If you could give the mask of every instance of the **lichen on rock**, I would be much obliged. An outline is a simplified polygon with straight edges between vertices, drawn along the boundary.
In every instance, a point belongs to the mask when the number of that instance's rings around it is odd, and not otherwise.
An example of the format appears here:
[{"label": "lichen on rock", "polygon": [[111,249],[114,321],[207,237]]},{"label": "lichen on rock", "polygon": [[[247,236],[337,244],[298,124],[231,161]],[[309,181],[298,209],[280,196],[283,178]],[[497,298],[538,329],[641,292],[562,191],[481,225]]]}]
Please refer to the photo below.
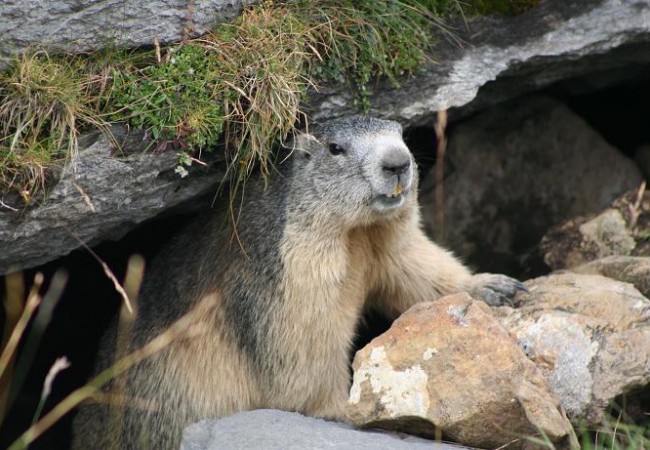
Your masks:
[{"label": "lichen on rock", "polygon": [[462,444],[492,449],[510,442],[513,448],[534,448],[521,436],[533,436],[542,433],[560,448],[574,441],[573,431],[549,383],[494,317],[487,305],[464,294],[456,294],[431,303],[418,304],[398,318],[388,332],[378,337],[357,353],[353,366],[355,371],[347,413],[348,419],[357,426],[395,429],[431,437],[437,433]]}]

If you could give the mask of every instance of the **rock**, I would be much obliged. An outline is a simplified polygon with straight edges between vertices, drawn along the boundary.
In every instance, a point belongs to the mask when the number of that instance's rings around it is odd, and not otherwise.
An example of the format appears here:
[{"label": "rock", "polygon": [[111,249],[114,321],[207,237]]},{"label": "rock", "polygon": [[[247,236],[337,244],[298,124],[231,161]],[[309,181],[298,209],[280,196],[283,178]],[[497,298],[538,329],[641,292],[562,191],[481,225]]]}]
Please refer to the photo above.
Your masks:
[{"label": "rock", "polygon": [[119,151],[111,139],[99,133],[83,138],[87,145],[65,168],[58,183],[52,187],[44,204],[22,211],[0,207],[0,274],[39,265],[66,254],[83,244],[93,245],[102,240],[120,238],[139,223],[160,214],[163,210],[172,208],[190,200],[208,192],[216,192],[219,183],[224,177],[225,169],[218,154],[210,156],[208,167],[190,167],[191,175],[183,178],[173,171],[178,164],[178,156],[173,150],[154,154],[150,151],[144,152],[142,135],[128,135],[123,128],[113,128],[113,139],[121,144]]},{"label": "rock", "polygon": [[574,424],[596,425],[602,420],[604,410],[615,397],[650,384],[650,301],[631,285],[596,275],[587,275],[564,272],[530,280],[525,283],[531,293],[518,295],[518,308],[499,307],[500,323],[508,329],[528,356],[544,373],[561,399],[562,406]]},{"label": "rock", "polygon": [[306,417],[296,413],[277,410],[256,410],[237,414],[218,420],[204,420],[188,426],[184,431],[180,450],[251,450],[255,449],[274,450],[328,450],[334,448],[344,450],[462,450],[467,448],[413,437],[400,436],[383,432],[355,430],[347,424]]},{"label": "rock", "polygon": [[[627,0],[579,1],[545,0],[526,14],[515,17],[478,17],[458,27],[458,39],[439,38],[432,50],[432,62],[397,88],[386,82],[371,83],[370,89],[371,115],[395,119],[408,126],[429,125],[437,110],[449,108],[452,117],[461,117],[516,96],[545,87],[559,80],[598,74],[600,88],[630,77],[630,67],[641,67],[650,62],[650,4],[647,0],[635,1]],[[16,53],[36,44],[68,52],[108,47],[151,45],[155,38],[162,42],[180,39],[189,15],[196,35],[239,10],[240,2],[235,0],[157,2],[56,0],[48,1],[9,0],[0,3],[0,56]],[[48,254],[56,245],[45,241],[38,232],[49,219],[58,228],[59,219],[66,223],[70,202],[76,202],[75,209],[84,208],[76,189],[54,188],[60,191],[48,199],[45,211],[32,210],[19,220],[7,218],[8,211],[0,204],[1,245],[11,241],[11,251],[3,254],[2,272],[7,270],[7,260],[19,267],[29,267],[57,257],[77,245],[65,232],[51,231],[46,238],[67,241],[60,249]],[[129,207],[119,207],[122,196],[136,202],[142,187],[136,174],[147,168],[140,157],[133,156],[115,161],[96,157],[93,171],[84,174],[85,164],[78,164],[77,175],[109,188],[116,176],[113,170],[100,170],[99,159],[108,168],[118,169],[119,189],[101,191],[106,204],[115,206],[106,226],[90,227],[80,226],[77,231],[83,240],[96,242],[114,237],[147,217],[152,217],[177,202],[161,203],[155,208],[144,207],[136,213]],[[317,122],[360,111],[353,90],[346,84],[325,86],[318,92],[312,92],[304,109]],[[515,234],[523,243],[511,244],[512,232],[507,221],[500,221],[489,230],[498,247],[489,257],[497,257],[512,246],[523,248],[528,246],[535,231],[549,222],[534,224],[530,234]],[[528,215],[537,210],[538,204],[510,205]],[[193,180],[173,180],[163,191],[175,183],[192,184]],[[171,167],[171,159],[149,164]],[[469,246],[483,245],[482,237]],[[489,206],[484,213],[489,216],[495,209]],[[119,223],[120,233],[114,233],[114,223]],[[7,61],[0,57],[0,71]],[[542,212],[548,212],[548,205],[542,205]],[[550,131],[543,128],[542,137]],[[69,200],[64,192],[72,192]]]},{"label": "rock", "polygon": [[354,375],[348,406],[347,418],[356,426],[392,429],[428,436],[434,436],[437,429],[451,440],[470,446],[493,448],[509,443],[508,448],[536,448],[520,437],[544,433],[558,448],[565,448],[574,437],[572,429],[547,381],[497,321],[487,305],[463,293],[446,297],[435,302],[416,305],[396,320],[389,331],[378,337],[357,353],[353,363]]},{"label": "rock", "polygon": [[628,191],[613,202],[610,207],[596,214],[574,218],[551,228],[543,237],[540,244],[540,250],[547,265],[554,270],[572,268],[608,256],[650,256],[650,192],[646,192],[644,183],[641,188]]},{"label": "rock", "polygon": [[580,219],[568,221],[559,227],[555,227],[544,236],[541,243],[545,263],[554,270],[573,267],[592,260],[612,255],[630,255],[636,244],[632,236],[631,230],[627,229],[625,221],[619,210],[609,209],[592,219],[584,221]]},{"label": "rock", "polygon": [[[61,0],[48,1],[8,0],[0,3],[0,56],[5,56],[30,46],[40,46],[66,52],[79,52],[111,47],[136,47],[153,45],[155,39],[162,43],[183,39],[185,26],[190,25],[189,36],[197,36],[207,32],[218,23],[234,16],[241,10],[243,1],[237,0],[212,0],[192,2],[185,0],[160,0],[141,2],[134,0]],[[3,65],[0,58],[0,70]]]},{"label": "rock", "polygon": [[[569,79],[597,73],[599,88],[630,77],[631,71],[625,69],[650,63],[650,1],[606,0],[596,2],[589,0],[566,1],[560,0],[545,0],[526,13],[516,17],[481,17],[472,19],[455,27],[456,39],[450,39],[448,35],[441,36],[432,51],[432,62],[423,71],[402,84],[402,89],[392,87],[387,83],[380,84],[371,97],[370,114],[417,125],[430,124],[433,112],[451,108],[452,117],[465,116],[469,113],[547,86],[560,80]],[[338,86],[324,90],[310,102],[310,111],[314,118],[323,120],[357,111],[353,93]],[[591,84],[583,81],[583,87]]]},{"label": "rock", "polygon": [[613,279],[632,284],[638,290],[647,298],[650,298],[650,257],[614,256],[607,256],[571,269],[572,272],[587,274],[599,274]]},{"label": "rock", "polygon": [[[436,187],[434,175],[430,174],[423,182],[421,200],[424,208],[424,222],[429,232],[473,264],[498,272],[512,272],[519,263],[513,255],[525,255],[535,250],[541,238],[552,225],[582,214],[601,210],[621,194],[637,186],[642,178],[638,168],[609,144],[582,119],[557,100],[538,96],[519,99],[480,114],[454,128],[449,137],[444,187],[444,239],[440,239],[441,226],[435,206]],[[631,245],[629,240],[620,242],[620,246]]]},{"label": "rock", "polygon": [[[626,68],[650,63],[650,36],[647,25],[650,21],[649,0],[605,0],[598,2],[583,0],[568,2],[561,0],[545,0],[527,13],[516,17],[478,17],[454,26],[454,36],[441,35],[432,50],[432,61],[419,73],[402,83],[402,89],[382,82],[371,96],[371,114],[413,124],[428,123],[432,114],[441,109],[456,108],[472,103],[471,108],[455,111],[462,114],[547,86],[559,80],[573,78],[596,72],[601,80],[604,74],[612,73],[609,84],[631,75]],[[207,1],[163,0],[143,2],[118,0],[55,0],[36,2],[25,0],[5,0],[0,5],[0,56],[5,56],[35,45],[43,45],[68,52],[110,47],[151,45],[156,37],[161,43],[181,39],[186,22],[190,16],[194,35],[204,33],[219,22],[237,13],[243,2],[236,0],[211,0]],[[347,85],[329,86],[311,97],[308,108],[314,119],[321,120],[358,112],[354,94]],[[0,57],[0,71],[5,66]]]}]

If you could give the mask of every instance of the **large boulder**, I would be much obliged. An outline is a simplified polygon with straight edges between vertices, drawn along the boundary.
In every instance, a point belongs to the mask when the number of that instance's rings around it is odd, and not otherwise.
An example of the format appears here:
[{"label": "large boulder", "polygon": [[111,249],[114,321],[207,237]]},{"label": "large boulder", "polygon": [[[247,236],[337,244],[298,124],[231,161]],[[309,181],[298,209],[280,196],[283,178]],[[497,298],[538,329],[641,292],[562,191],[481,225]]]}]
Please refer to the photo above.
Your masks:
[{"label": "large boulder", "polygon": [[[473,19],[457,30],[459,40],[440,38],[433,48],[433,59],[421,72],[402,82],[401,89],[383,81],[370,87],[370,114],[398,120],[406,125],[430,124],[435,112],[449,107],[456,118],[561,80],[597,72],[606,85],[628,78],[633,68],[650,62],[650,33],[646,24],[650,22],[650,9],[647,2],[611,0],[591,1],[545,0],[526,14],[516,17],[482,17]],[[238,0],[133,2],[64,0],[42,1],[13,0],[0,2],[0,56],[14,53],[38,43],[65,52],[109,47],[151,45],[156,38],[161,42],[181,39],[185,29],[193,28],[191,35],[205,31],[240,8]],[[94,243],[120,234],[178,202],[157,202],[157,207],[130,208],[121,206],[122,199],[130,200],[135,207],[144,180],[157,180],[144,187],[158,188],[157,165],[166,174],[175,166],[172,155],[162,155],[163,161],[133,156],[112,161],[107,151],[90,165],[77,163],[76,177],[106,187],[93,200],[106,199],[105,207],[111,210],[106,226],[86,227],[96,214],[89,208],[76,187],[65,181],[53,190],[45,205],[22,211],[12,211],[0,203],[0,243],[11,243],[11,254],[2,252],[5,257],[1,271],[7,271],[8,261],[19,268],[33,266],[63,255],[79,243],[66,232],[56,232],[69,227],[68,209],[75,201],[75,221],[81,225],[72,229],[84,241]],[[355,92],[343,83],[313,92],[304,108],[316,122],[359,111]],[[188,178],[170,180],[171,186],[182,191],[194,181]],[[505,237],[498,243],[498,252],[508,247],[512,236],[505,230]],[[489,232],[497,239],[505,225],[501,222]],[[45,239],[65,239],[65,245],[44,244]],[[48,226],[56,230],[46,236],[35,232]],[[89,195],[93,188],[77,183]],[[0,57],[0,71],[7,61]],[[120,223],[118,234],[112,225]],[[213,182],[218,183],[221,179],[215,174]],[[541,129],[542,136],[550,130]]]},{"label": "large boulder", "polygon": [[[223,155],[213,154],[208,156],[206,166],[194,165],[190,167],[190,175],[182,179],[175,171],[179,157],[175,151],[153,152],[144,150],[147,142],[142,140],[142,135],[129,133],[124,128],[115,127],[110,137],[100,133],[94,133],[81,139],[83,147],[74,158],[63,170],[58,181],[51,189],[46,200],[41,205],[22,211],[18,202],[14,211],[5,203],[0,213],[0,274],[36,266],[67,254],[82,245],[95,245],[102,240],[118,239],[143,221],[175,207],[190,210],[190,206],[199,207],[196,198],[204,194],[215,193],[224,174]],[[200,204],[205,207],[209,202]]]},{"label": "large boulder", "polygon": [[542,434],[559,448],[567,448],[574,438],[573,431],[549,383],[495,318],[487,305],[463,293],[446,297],[435,302],[418,304],[395,321],[389,331],[378,337],[356,354],[353,365],[354,377],[348,404],[348,418],[354,425],[398,430],[432,437],[439,433],[461,444],[492,449],[507,444],[509,449],[539,448],[524,437]]},{"label": "large boulder", "polygon": [[617,397],[648,386],[650,382],[650,301],[631,285],[600,276],[564,272],[530,280],[525,283],[530,292],[517,297],[517,308],[502,307],[498,309],[501,324],[508,329],[528,356],[543,372],[560,398],[563,408],[574,423],[596,425],[601,421],[606,407]]},{"label": "large boulder", "polygon": [[[149,46],[154,44],[155,38],[161,43],[181,40],[186,35],[191,37],[206,33],[219,22],[233,17],[241,10],[243,2],[239,0],[204,0],[200,1],[176,0],[62,0],[46,1],[11,0],[0,3],[0,57],[25,49],[30,46],[38,46],[66,52],[76,52],[109,48]],[[0,71],[4,62],[0,59]]]},{"label": "large boulder", "polygon": [[424,220],[429,232],[474,264],[495,271],[512,272],[520,263],[518,259],[534,253],[539,241],[551,226],[575,216],[601,210],[621,194],[637,186],[643,179],[637,166],[609,144],[583,120],[562,103],[551,98],[537,96],[520,99],[483,112],[455,127],[450,134],[445,169],[443,222],[435,201],[437,188],[434,175],[428,176],[423,183],[421,201],[425,208]]},{"label": "large boulder", "polygon": [[[568,2],[561,0],[545,0],[525,14],[515,17],[481,17],[462,22],[451,34],[441,35],[430,63],[401,89],[384,84],[374,92],[371,113],[408,122],[425,120],[437,110],[463,106],[474,101],[480,88],[490,83],[490,92],[473,104],[473,109],[543,87],[559,80],[585,75],[595,70],[601,73],[650,62],[650,52],[643,51],[650,43],[647,24],[650,20],[650,10],[646,1],[605,0],[598,2],[583,0]],[[162,43],[181,39],[187,30],[193,36],[206,32],[216,24],[235,15],[244,3],[249,4],[255,0],[208,0],[204,1],[166,0],[139,2],[132,0],[54,0],[48,1],[11,0],[0,2],[0,56],[16,53],[36,44],[68,52],[105,48],[149,46],[157,39]],[[322,119],[358,111],[353,93],[340,85],[323,91],[321,96],[314,97],[310,108],[314,117]],[[0,58],[0,71],[6,62]],[[624,70],[620,75],[629,76]]]},{"label": "large boulder", "polygon": [[[584,88],[597,86],[601,88],[630,78],[636,73],[634,69],[650,62],[650,5],[647,0],[638,1],[628,0],[580,0],[568,2],[563,0],[544,0],[525,14],[515,17],[496,16],[472,18],[459,23],[452,34],[441,35],[433,49],[431,62],[421,72],[402,84],[400,89],[381,83],[371,97],[370,113],[377,116],[398,119],[404,123],[422,125],[431,123],[432,113],[444,109],[451,109],[452,117],[464,116],[469,113],[550,85],[558,81],[597,74],[594,81],[578,83]],[[358,111],[353,93],[334,87],[322,91],[321,96],[315,96],[309,106],[313,117],[322,119]]]}]

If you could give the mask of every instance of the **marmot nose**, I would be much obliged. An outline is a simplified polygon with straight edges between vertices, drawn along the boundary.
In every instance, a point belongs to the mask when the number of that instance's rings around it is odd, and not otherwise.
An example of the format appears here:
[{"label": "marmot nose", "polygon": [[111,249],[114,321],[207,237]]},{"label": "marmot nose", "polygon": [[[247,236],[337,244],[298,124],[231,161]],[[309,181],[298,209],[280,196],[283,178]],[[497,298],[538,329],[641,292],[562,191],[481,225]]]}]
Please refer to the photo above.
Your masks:
[{"label": "marmot nose", "polygon": [[393,175],[399,175],[403,174],[409,170],[411,163],[408,161],[404,163],[398,163],[384,162],[382,165],[382,169],[386,174]]}]

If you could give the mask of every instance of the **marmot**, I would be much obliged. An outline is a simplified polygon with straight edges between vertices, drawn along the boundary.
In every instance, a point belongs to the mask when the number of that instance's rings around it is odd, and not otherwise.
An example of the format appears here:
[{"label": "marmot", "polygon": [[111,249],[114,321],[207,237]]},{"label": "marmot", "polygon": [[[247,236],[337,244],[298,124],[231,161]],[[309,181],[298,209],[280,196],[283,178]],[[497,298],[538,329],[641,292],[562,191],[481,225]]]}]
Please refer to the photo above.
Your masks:
[{"label": "marmot", "polygon": [[[74,449],[116,447],[119,438],[121,448],[178,448],[183,427],[201,418],[218,417],[249,409],[276,408],[324,418],[342,418],[350,383],[349,358],[356,327],[365,308],[374,308],[394,318],[417,302],[430,301],[451,293],[466,290],[492,304],[500,304],[522,288],[521,283],[503,275],[473,274],[456,258],[427,238],[420,227],[416,164],[402,137],[402,127],[396,122],[360,116],[332,121],[313,133],[296,135],[291,153],[267,184],[248,182],[236,223],[236,239],[228,221],[212,212],[196,220],[164,250],[145,277],[132,346],[139,347],[188,311],[193,311],[205,330],[194,338],[181,340],[132,369],[126,376],[126,405],[121,422],[110,430],[106,406],[89,405],[82,407],[74,424]],[[130,407],[128,399],[148,402],[152,408]],[[105,348],[102,366],[110,364],[110,348]]]}]

